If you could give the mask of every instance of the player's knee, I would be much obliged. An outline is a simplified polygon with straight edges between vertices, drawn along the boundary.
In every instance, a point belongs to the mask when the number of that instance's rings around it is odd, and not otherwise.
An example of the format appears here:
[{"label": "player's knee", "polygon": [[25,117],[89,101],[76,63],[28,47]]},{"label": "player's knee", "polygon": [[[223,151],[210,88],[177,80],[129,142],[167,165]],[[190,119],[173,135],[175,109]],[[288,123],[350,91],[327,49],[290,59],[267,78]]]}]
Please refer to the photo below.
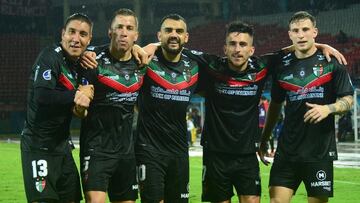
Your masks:
[{"label": "player's knee", "polygon": [[242,195],[239,197],[240,201],[238,202],[245,203],[259,203],[260,201],[260,196],[250,195]]}]

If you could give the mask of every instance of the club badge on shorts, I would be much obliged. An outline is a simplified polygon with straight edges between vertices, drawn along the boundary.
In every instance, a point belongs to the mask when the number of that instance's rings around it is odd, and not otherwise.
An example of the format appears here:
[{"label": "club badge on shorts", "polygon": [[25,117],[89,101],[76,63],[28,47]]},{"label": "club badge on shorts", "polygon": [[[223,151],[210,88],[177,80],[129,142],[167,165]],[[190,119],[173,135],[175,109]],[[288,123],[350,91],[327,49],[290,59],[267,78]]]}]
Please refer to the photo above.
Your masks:
[{"label": "club badge on shorts", "polygon": [[38,178],[37,177],[35,184],[36,190],[40,192],[40,193],[45,189],[46,185],[46,180],[42,177]]}]

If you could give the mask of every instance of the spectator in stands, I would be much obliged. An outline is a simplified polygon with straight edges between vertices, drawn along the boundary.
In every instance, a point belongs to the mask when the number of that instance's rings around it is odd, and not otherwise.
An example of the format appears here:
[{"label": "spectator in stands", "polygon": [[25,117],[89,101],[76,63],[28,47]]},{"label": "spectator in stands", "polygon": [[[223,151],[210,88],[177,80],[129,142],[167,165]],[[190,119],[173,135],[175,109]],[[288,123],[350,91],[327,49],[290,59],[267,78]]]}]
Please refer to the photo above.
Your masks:
[{"label": "spectator in stands", "polygon": [[44,49],[37,58],[32,69],[28,92],[27,115],[24,128],[21,135],[21,152],[23,175],[26,195],[28,202],[62,202],[67,203],[74,202],[78,202],[82,199],[79,175],[71,153],[72,147],[70,140],[70,133],[69,128],[72,115],[72,108],[85,109],[89,104],[93,97],[93,85],[80,86],[76,79],[78,59],[90,42],[92,35],[92,22],[87,16],[77,13],[68,17],[62,30],[62,38],[60,44],[55,44]]},{"label": "spectator in stands", "polygon": [[353,102],[353,88],[348,74],[344,66],[334,60],[327,62],[324,56],[315,46],[315,39],[318,33],[315,17],[306,12],[302,11],[294,14],[289,21],[289,37],[293,43],[295,51],[290,53],[281,55],[275,65],[275,70],[273,76],[273,84],[271,92],[271,99],[264,131],[261,142],[259,154],[263,163],[269,164],[264,158],[267,142],[277,121],[284,100],[286,100],[284,126],[278,144],[273,164],[271,169],[269,185],[271,202],[279,202],[286,203],[290,202],[302,180],[306,187],[309,203],[319,203],[328,202],[328,198],[333,196],[333,160],[337,160],[337,154],[335,138],[334,114],[342,114],[350,110]]}]

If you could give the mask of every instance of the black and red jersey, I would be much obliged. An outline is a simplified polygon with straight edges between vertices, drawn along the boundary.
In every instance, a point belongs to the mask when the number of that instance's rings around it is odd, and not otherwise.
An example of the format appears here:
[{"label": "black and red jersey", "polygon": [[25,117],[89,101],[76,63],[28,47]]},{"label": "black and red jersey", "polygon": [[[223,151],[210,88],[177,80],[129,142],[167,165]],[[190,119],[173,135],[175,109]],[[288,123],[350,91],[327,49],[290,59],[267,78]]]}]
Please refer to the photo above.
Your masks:
[{"label": "black and red jersey", "polygon": [[82,82],[85,83],[93,84],[95,91],[94,98],[89,107],[87,117],[82,121],[80,143],[80,148],[82,152],[89,151],[96,154],[100,153],[104,155],[113,156],[134,155],[134,144],[135,140],[132,127],[134,113],[134,109],[145,72],[145,68],[140,69],[133,58],[127,61],[120,61],[116,59],[110,54],[108,45],[97,50],[97,57],[98,67],[95,69],[83,69],[80,73]]},{"label": "black and red jersey", "polygon": [[[44,49],[37,58],[32,68],[29,83],[27,101],[27,113],[25,122],[25,126],[22,133],[22,150],[39,149],[60,153],[68,149],[69,129],[72,116],[72,109],[75,92],[77,88],[77,65],[68,59],[60,44],[55,44]],[[45,100],[54,100],[53,95],[64,98],[57,98],[62,102],[49,102],[37,98],[40,92],[50,93]]]},{"label": "black and red jersey", "polygon": [[184,52],[200,62],[201,71],[202,77],[208,78],[202,81],[201,85],[205,91],[205,117],[204,126],[201,143],[205,149],[226,153],[241,154],[248,154],[256,152],[256,138],[259,133],[259,113],[258,106],[265,82],[270,71],[268,62],[273,55],[262,56],[261,58],[255,57],[249,58],[247,68],[243,71],[238,72],[229,68],[228,59],[193,51],[186,51]]},{"label": "black and red jersey", "polygon": [[188,105],[191,97],[194,93],[197,86],[198,76],[198,64],[186,56],[182,54],[180,61],[176,63],[168,62],[164,57],[161,50],[158,50],[147,68],[143,86],[140,92],[138,103],[139,112],[137,129],[138,133],[136,148],[136,153],[152,153],[175,156],[188,156],[187,130],[186,123],[186,114]]},{"label": "black and red jersey", "polygon": [[293,52],[279,58],[275,72],[271,96],[273,101],[280,103],[286,100],[285,109],[285,117],[283,129],[280,135],[277,151],[277,157],[295,161],[308,161],[331,160],[337,159],[337,152],[335,140],[335,136],[334,115],[330,115],[317,124],[304,123],[304,115],[309,109],[306,104],[307,102],[313,104],[326,105],[336,102],[337,98],[353,94],[353,88],[348,74],[344,66],[340,65],[334,57],[329,63],[323,54],[318,50],[312,56],[302,59],[298,59]]}]

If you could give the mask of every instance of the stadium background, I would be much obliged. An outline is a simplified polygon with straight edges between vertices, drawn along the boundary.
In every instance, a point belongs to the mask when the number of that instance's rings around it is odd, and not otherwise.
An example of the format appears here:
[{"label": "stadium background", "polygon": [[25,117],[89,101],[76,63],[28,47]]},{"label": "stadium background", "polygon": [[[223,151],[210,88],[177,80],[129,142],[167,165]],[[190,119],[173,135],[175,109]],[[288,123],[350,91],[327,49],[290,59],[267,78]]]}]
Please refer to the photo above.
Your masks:
[{"label": "stadium background", "polygon": [[[130,0],[79,0],[75,1],[67,0],[0,0],[0,7],[0,134],[6,135],[13,134],[18,135],[22,128],[24,120],[26,107],[26,97],[28,78],[33,63],[40,50],[51,43],[60,41],[60,34],[64,18],[75,12],[82,12],[88,15],[94,22],[94,29],[92,45],[100,45],[108,42],[107,31],[109,20],[113,12],[119,8],[129,8],[135,11],[139,17],[140,38],[137,43],[141,45],[157,41],[156,34],[159,28],[160,21],[163,16],[170,13],[177,13],[186,18],[189,27],[190,39],[187,47],[206,52],[222,55],[224,39],[224,28],[227,22],[238,19],[253,24],[255,28],[255,46],[257,55],[273,51],[290,44],[287,33],[287,20],[295,11],[306,10],[316,16],[320,33],[316,41],[326,43],[340,50],[346,57],[349,63],[348,68],[355,87],[360,86],[360,4],[359,0],[267,0]],[[75,119],[72,125],[73,133],[78,133],[79,121]],[[201,102],[201,98],[193,98],[194,106]]]}]

